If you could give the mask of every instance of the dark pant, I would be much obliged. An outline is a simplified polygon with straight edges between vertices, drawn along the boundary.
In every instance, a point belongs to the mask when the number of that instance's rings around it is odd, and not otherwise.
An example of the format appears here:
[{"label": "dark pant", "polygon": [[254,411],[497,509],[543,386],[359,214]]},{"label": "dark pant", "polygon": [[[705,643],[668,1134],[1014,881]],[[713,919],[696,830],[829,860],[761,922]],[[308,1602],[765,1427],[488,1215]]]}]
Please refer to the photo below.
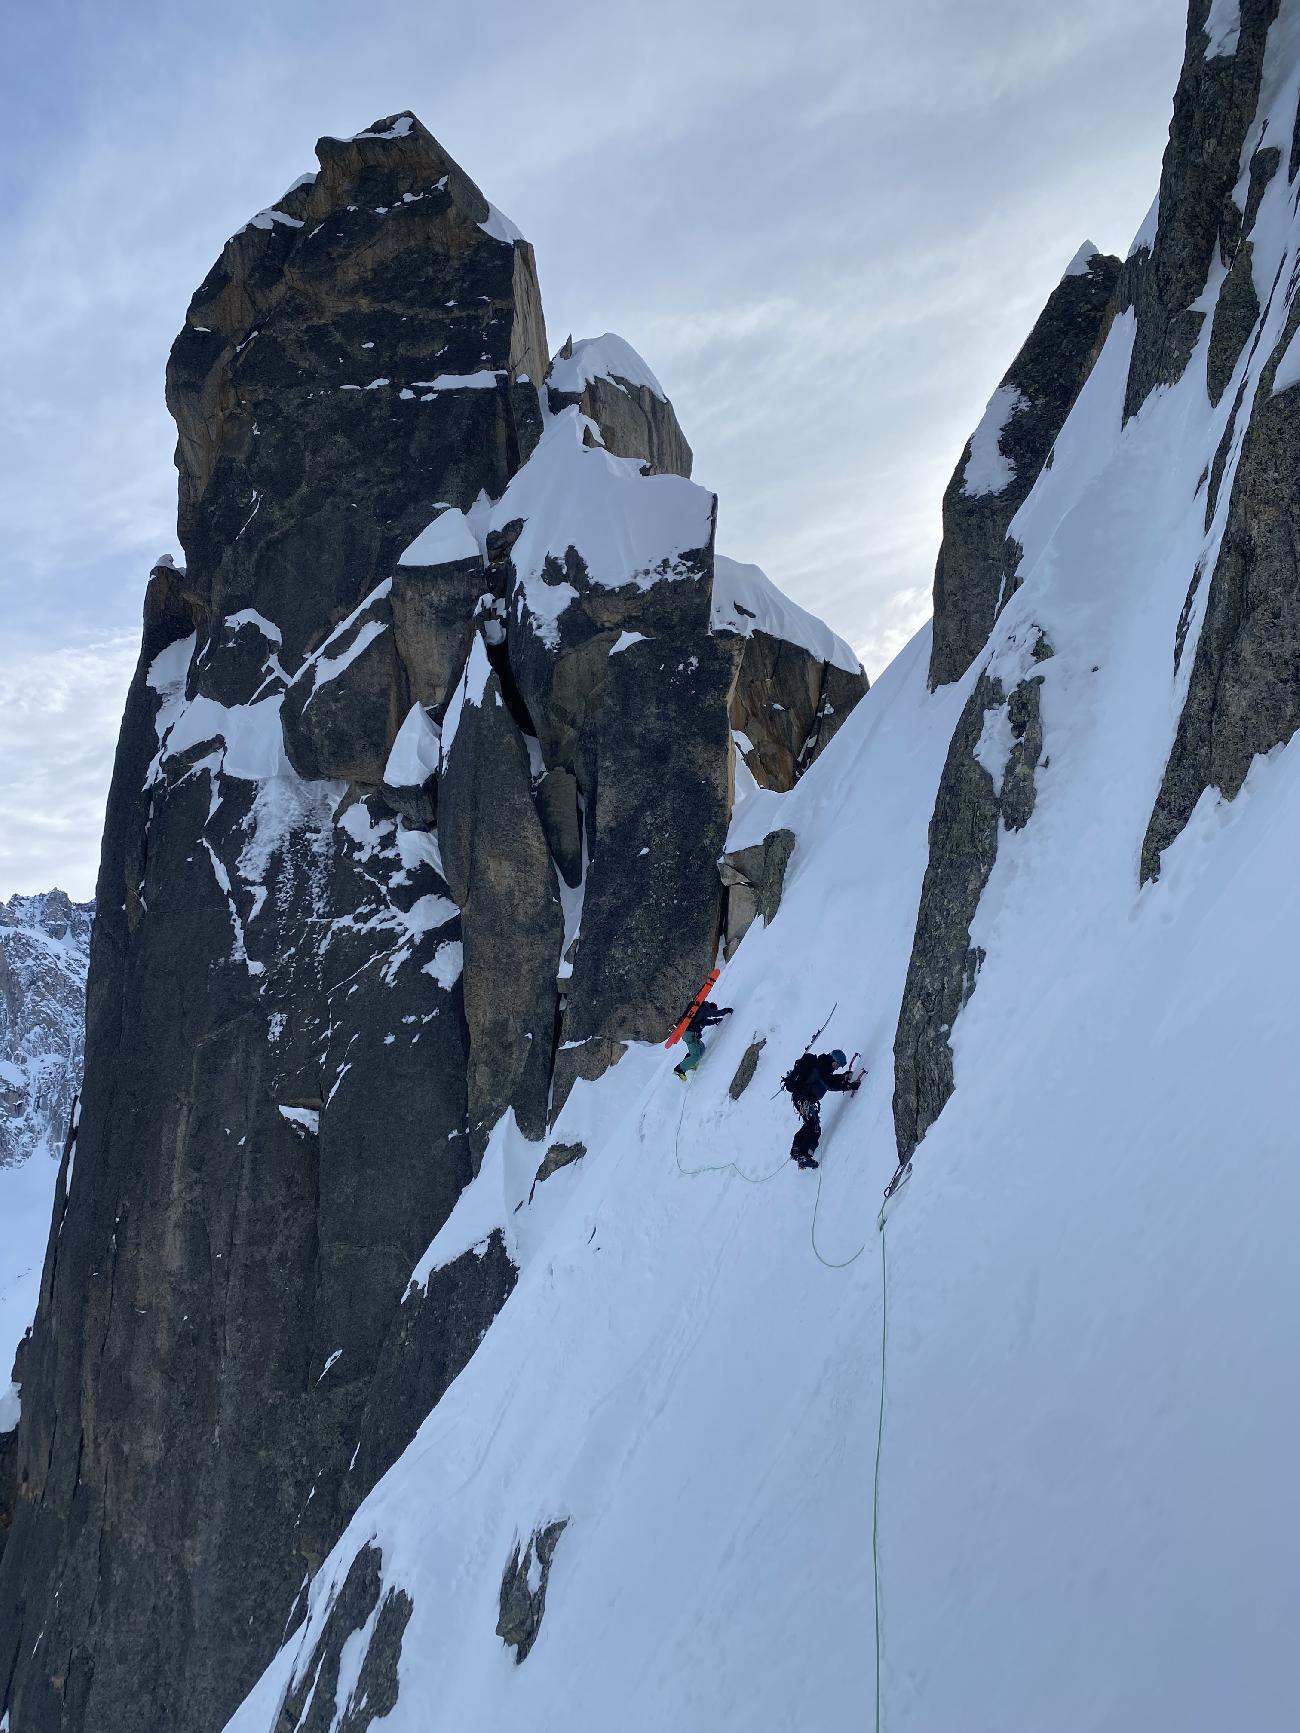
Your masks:
[{"label": "dark pant", "polygon": [[821,1132],[820,1101],[794,1100],[794,1106],[801,1119],[801,1124],[794,1138],[791,1149],[791,1158],[802,1166],[811,1160],[819,1144]]}]

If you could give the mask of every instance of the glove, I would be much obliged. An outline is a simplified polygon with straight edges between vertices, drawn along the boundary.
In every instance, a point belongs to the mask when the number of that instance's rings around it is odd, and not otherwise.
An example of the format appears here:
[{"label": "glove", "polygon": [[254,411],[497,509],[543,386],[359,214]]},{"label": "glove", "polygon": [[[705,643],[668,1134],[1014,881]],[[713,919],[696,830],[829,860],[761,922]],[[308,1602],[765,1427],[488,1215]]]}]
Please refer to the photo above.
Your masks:
[{"label": "glove", "polygon": [[850,1092],[856,1094],[860,1087],[864,1077],[860,1076],[851,1082],[849,1086]]}]

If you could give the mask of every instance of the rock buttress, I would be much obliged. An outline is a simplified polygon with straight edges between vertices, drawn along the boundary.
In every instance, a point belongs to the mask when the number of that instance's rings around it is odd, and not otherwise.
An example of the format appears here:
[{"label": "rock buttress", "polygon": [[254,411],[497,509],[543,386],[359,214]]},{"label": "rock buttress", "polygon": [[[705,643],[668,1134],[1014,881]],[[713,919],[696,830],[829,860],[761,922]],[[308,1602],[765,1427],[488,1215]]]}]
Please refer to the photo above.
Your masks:
[{"label": "rock buttress", "polygon": [[[149,585],[141,661],[127,702],[107,815],[88,994],[87,1078],[71,1189],[60,1199],[27,1363],[14,1521],[0,1577],[0,1675],[13,1722],[35,1733],[219,1728],[275,1649],[305,1573],[337,1535],[342,1485],[389,1337],[411,1333],[401,1308],[411,1272],[470,1176],[460,921],[432,834],[405,822],[373,787],[414,690],[436,696],[442,667],[422,665],[419,630],[388,600],[399,556],[441,504],[500,494],[537,431],[536,387],[546,354],[530,251],[413,117],[395,116],[351,141],[321,140],[320,171],[234,237],[194,298],[168,368],[168,401],[177,422],[184,568],[160,565]],[[460,1295],[454,1267],[423,1299],[421,1332],[440,1337],[430,1402],[482,1337],[484,1298]],[[416,648],[409,668],[394,643],[400,628]],[[377,1464],[406,1442],[387,1437]]]},{"label": "rock buttress", "polygon": [[999,612],[1015,589],[1020,548],[1008,534],[1009,525],[1032,488],[1101,348],[1121,268],[1118,259],[1085,248],[1052,294],[990,402],[979,428],[966,446],[943,498],[943,537],[933,580],[934,623],[929,678],[931,689],[962,677],[983,647]]},{"label": "rock buttress", "polygon": [[[322,168],[235,236],[195,297],[169,366],[186,567],[162,563],[149,581],[141,661],[128,698],[108,810],[88,1001],[87,1079],[75,1166],[65,1168],[24,1379],[13,1527],[0,1570],[0,1705],[26,1733],[153,1733],[220,1728],[301,1612],[303,1582],[481,1341],[516,1280],[506,1231],[414,1278],[505,1115],[544,1159],[546,1130],[577,1079],[599,1076],[633,1040],[661,1039],[716,957],[723,909],[718,864],[730,818],[735,645],[712,619],[714,496],[640,455],[606,449],[600,423],[539,385],[547,354],[531,251],[412,116],[317,146]],[[387,1701],[407,1605],[381,1596],[373,1559],[339,1640],[370,1619],[375,1690]],[[657,389],[652,417],[606,420],[613,444],[652,445],[677,423]]]},{"label": "rock buttress", "polygon": [[[1300,300],[1298,296],[1255,390],[1228,501],[1226,521],[1209,588],[1177,730],[1143,844],[1140,870],[1143,881],[1159,876],[1161,854],[1183,829],[1203,792],[1211,787],[1230,800],[1239,793],[1254,757],[1290,740],[1300,725],[1300,517],[1300,388],[1273,389],[1278,367],[1300,327]],[[1190,616],[1197,586],[1195,581],[1185,614]]]},{"label": "rock buttress", "polygon": [[1238,250],[1243,212],[1233,199],[1242,149],[1257,108],[1268,30],[1278,12],[1279,0],[1242,0],[1236,51],[1208,56],[1211,0],[1190,0],[1184,63],[1175,95],[1156,208],[1158,216],[1154,239],[1139,246],[1125,265],[1120,291],[1120,307],[1136,309],[1136,330],[1125,397],[1124,418],[1134,415],[1156,385],[1174,383],[1182,376],[1196,344],[1206,312],[1195,307],[1205,285],[1217,247],[1227,264]]},{"label": "rock buttress", "polygon": [[1026,671],[1053,654],[1044,636],[1032,630],[1020,661],[1027,669],[1008,694],[1000,677],[984,672],[976,682],[958,721],[941,776],[929,829],[929,854],[894,1044],[895,1080],[893,1107],[899,1163],[907,1162],[954,1090],[951,1036],[957,1017],[975,989],[984,953],[971,942],[971,927],[996,860],[1003,829],[1020,830],[1030,821],[1036,798],[1036,773],[1043,747],[1040,696],[1043,674]]}]

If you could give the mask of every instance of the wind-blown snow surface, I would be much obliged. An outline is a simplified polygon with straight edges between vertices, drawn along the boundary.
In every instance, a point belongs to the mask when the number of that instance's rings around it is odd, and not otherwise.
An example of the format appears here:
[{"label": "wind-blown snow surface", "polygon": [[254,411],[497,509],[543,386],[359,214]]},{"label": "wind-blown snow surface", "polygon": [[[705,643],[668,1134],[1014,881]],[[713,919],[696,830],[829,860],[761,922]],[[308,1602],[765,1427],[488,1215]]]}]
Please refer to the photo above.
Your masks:
[{"label": "wind-blown snow surface", "polygon": [[[1187,373],[1120,426],[1133,315],[1118,318],[1044,473],[1010,528],[1026,555],[987,654],[959,683],[926,693],[927,633],[909,645],[792,794],[750,797],[798,837],[778,918],[752,927],[713,995],[736,1008],[686,1091],[661,1048],[635,1048],[598,1084],[578,1084],[553,1134],[590,1152],[527,1194],[541,1151],[505,1126],[418,1276],[504,1224],[523,1274],[476,1355],[355,1519],[312,1585],[310,1615],[230,1725],[238,1733],[268,1733],[291,1670],[305,1666],[352,1555],[372,1537],[413,1604],[386,1732],[852,1730],[874,1724],[878,1615],[882,1725],[922,1733],[1110,1733],[1116,1729],[1278,1729],[1300,1725],[1293,1633],[1300,1608],[1297,1356],[1300,1084],[1294,1033],[1300,965],[1300,740],[1256,763],[1234,803],[1207,793],[1152,884],[1138,890],[1139,852],[1176,723],[1205,588],[1178,676],[1171,652],[1192,569],[1214,564],[1241,442],[1234,446],[1208,533],[1201,485],[1235,393],[1211,410],[1204,385],[1209,319]],[[1041,672],[1044,755],[1031,822],[1004,836],[971,936],[988,956],[953,1035],[957,1090],[916,1154],[914,1175],[878,1236],[876,1206],[894,1164],[891,1047],[921,886],[935,786],[958,714],[982,665],[1014,666],[1037,628],[1055,647]],[[862,1049],[870,1071],[860,1095],[829,1104],[820,1175],[800,1174],[784,1159],[794,1117],[774,1091],[784,1069],[836,1003],[823,1044]],[[498,1584],[515,1540],[564,1515],[540,1638],[520,1668],[495,1633]],[[1288,282],[1297,244],[1285,174],[1271,183],[1254,233],[1262,280]],[[882,1281],[889,1292],[879,1484],[879,1604],[871,1552],[881,1372]],[[1238,365],[1257,378],[1284,326],[1280,294]],[[736,1104],[726,1086],[754,1034],[768,1037],[755,1081]]]},{"label": "wind-blown snow surface", "polygon": [[803,647],[819,659],[856,674],[861,663],[851,647],[819,619],[788,598],[758,566],[716,555],[712,602],[713,627],[747,636],[757,630]]},{"label": "wind-blown snow surface", "polygon": [[647,387],[656,397],[666,402],[666,393],[645,361],[624,339],[613,333],[606,333],[600,337],[581,339],[573,344],[571,355],[558,357],[553,363],[548,377],[550,386],[558,392],[581,392],[587,383],[597,378]]}]

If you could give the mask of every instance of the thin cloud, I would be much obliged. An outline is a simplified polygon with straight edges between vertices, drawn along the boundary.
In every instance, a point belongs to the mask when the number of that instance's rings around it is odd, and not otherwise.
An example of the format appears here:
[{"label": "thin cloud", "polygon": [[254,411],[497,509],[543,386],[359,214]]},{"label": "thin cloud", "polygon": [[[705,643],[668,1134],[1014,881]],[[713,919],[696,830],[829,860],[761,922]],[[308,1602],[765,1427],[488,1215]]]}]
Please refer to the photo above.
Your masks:
[{"label": "thin cloud", "polygon": [[0,802],[0,882],[7,895],[15,891],[32,893],[58,885],[79,901],[93,895],[105,795],[123,702],[138,651],[138,633],[120,633],[83,643],[46,648],[7,642],[0,652]]}]

